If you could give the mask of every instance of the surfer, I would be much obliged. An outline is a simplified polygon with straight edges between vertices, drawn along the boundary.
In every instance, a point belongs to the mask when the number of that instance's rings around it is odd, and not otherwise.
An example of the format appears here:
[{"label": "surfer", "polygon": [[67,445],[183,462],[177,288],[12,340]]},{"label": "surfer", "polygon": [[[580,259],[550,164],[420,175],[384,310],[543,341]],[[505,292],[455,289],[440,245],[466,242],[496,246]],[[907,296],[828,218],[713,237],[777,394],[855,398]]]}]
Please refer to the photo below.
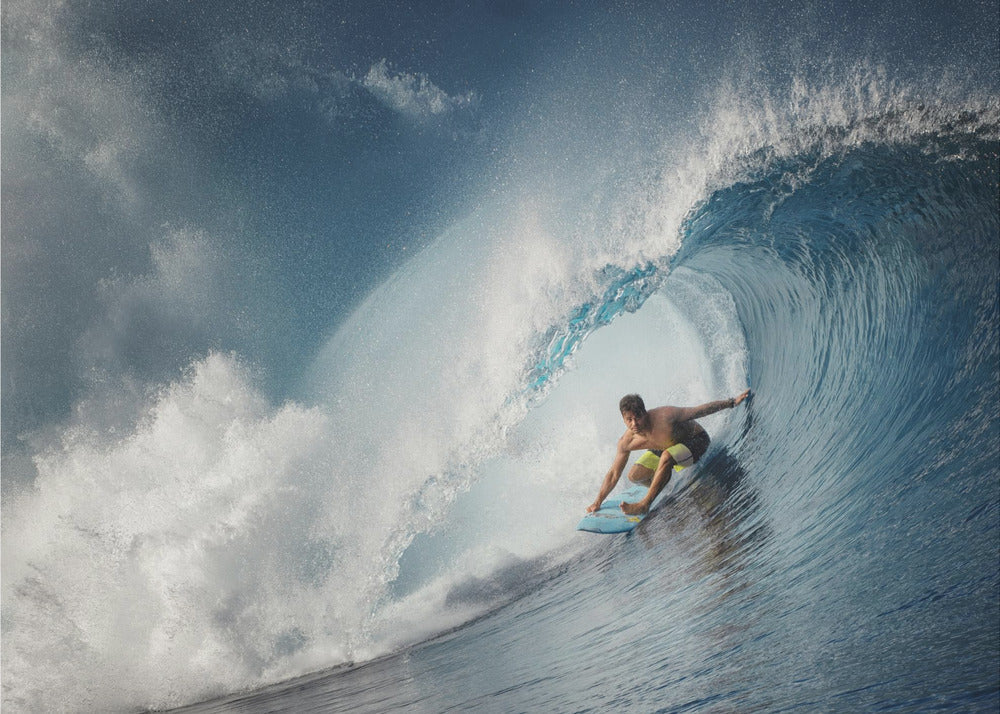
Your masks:
[{"label": "surfer", "polygon": [[627,464],[631,451],[646,450],[630,471],[628,477],[631,481],[649,487],[643,500],[633,503],[622,502],[619,508],[629,516],[647,512],[655,498],[669,482],[672,468],[683,469],[696,463],[708,449],[710,438],[702,426],[695,420],[738,405],[751,394],[748,388],[737,397],[715,401],[692,407],[661,406],[647,411],[641,397],[637,394],[625,395],[618,404],[627,429],[618,441],[616,456],[604,479],[596,500],[587,508],[588,512],[596,512],[618,482]]}]

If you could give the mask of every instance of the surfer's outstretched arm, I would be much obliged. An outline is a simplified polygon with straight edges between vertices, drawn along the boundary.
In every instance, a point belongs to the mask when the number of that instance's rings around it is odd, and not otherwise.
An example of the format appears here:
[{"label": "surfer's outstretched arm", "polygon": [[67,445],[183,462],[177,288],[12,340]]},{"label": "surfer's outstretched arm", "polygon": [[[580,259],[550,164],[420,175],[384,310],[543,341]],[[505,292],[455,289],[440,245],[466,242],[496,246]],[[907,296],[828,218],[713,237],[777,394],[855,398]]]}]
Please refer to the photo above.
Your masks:
[{"label": "surfer's outstretched arm", "polygon": [[627,464],[629,458],[631,437],[627,432],[619,441],[615,457],[609,470],[604,478],[598,495],[594,502],[587,508],[587,512],[593,512],[598,510],[606,497],[610,494],[619,480]]},{"label": "surfer's outstretched arm", "polygon": [[710,415],[722,410],[734,408],[745,400],[750,395],[750,390],[748,389],[736,397],[710,402],[694,407],[677,407],[673,419],[680,422],[693,420]]}]

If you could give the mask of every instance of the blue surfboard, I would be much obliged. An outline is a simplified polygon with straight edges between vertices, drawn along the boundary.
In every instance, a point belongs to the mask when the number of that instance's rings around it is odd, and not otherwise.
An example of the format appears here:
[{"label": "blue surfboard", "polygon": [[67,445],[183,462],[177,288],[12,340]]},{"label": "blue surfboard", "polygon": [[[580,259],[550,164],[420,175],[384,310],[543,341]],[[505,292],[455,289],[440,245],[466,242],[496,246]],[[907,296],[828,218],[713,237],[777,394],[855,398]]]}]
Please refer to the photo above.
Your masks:
[{"label": "blue surfboard", "polygon": [[[629,532],[637,526],[648,514],[634,515],[627,515],[621,511],[620,505],[623,501],[633,503],[642,499],[648,491],[647,487],[639,485],[633,485],[613,497],[610,497],[603,502],[600,509],[583,517],[577,526],[577,530],[608,534]],[[650,513],[662,501],[664,493],[660,493],[650,509]]]}]

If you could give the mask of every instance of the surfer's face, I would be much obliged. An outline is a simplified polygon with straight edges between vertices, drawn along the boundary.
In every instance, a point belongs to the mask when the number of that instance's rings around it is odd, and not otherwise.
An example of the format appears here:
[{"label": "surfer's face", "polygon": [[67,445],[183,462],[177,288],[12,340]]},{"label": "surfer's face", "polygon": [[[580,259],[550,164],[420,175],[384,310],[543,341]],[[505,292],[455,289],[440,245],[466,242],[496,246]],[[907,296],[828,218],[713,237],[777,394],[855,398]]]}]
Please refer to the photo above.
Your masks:
[{"label": "surfer's face", "polygon": [[622,412],[622,416],[627,428],[635,434],[640,434],[644,431],[645,419],[630,412]]}]

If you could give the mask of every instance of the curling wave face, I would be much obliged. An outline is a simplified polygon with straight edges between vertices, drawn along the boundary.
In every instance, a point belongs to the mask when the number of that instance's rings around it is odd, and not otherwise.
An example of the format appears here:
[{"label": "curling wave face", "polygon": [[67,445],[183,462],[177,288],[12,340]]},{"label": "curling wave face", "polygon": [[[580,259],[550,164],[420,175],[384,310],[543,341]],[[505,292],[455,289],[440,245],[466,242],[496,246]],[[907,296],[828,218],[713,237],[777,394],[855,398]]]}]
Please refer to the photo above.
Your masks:
[{"label": "curling wave face", "polygon": [[[604,271],[605,281],[559,325],[541,334],[523,381],[528,393],[543,395],[507,436],[500,455],[480,465],[481,478],[450,508],[459,523],[416,538],[402,556],[386,621],[399,624],[423,602],[441,603],[432,611],[503,608],[446,637],[367,666],[317,679],[308,685],[310,702],[348,702],[359,712],[386,706],[527,709],[546,702],[568,710],[598,706],[673,710],[820,708],[989,710],[996,707],[999,502],[994,475],[998,452],[998,279],[1000,271],[996,114],[986,113],[974,131],[923,131],[906,141],[858,141],[834,151],[768,156],[695,207],[684,227],[685,243],[663,268]],[[529,494],[587,503],[572,474],[611,452],[601,435],[615,426],[589,421],[615,399],[619,383],[696,402],[703,392],[729,388],[749,378],[757,394],[743,418],[710,425],[717,444],[682,497],[628,540],[560,544],[553,538],[534,552],[525,542],[543,535],[526,523],[564,516],[559,507],[533,508]],[[264,694],[291,712],[298,701],[292,689]],[[549,365],[564,369],[570,355],[573,369],[545,381],[536,378]]]}]

